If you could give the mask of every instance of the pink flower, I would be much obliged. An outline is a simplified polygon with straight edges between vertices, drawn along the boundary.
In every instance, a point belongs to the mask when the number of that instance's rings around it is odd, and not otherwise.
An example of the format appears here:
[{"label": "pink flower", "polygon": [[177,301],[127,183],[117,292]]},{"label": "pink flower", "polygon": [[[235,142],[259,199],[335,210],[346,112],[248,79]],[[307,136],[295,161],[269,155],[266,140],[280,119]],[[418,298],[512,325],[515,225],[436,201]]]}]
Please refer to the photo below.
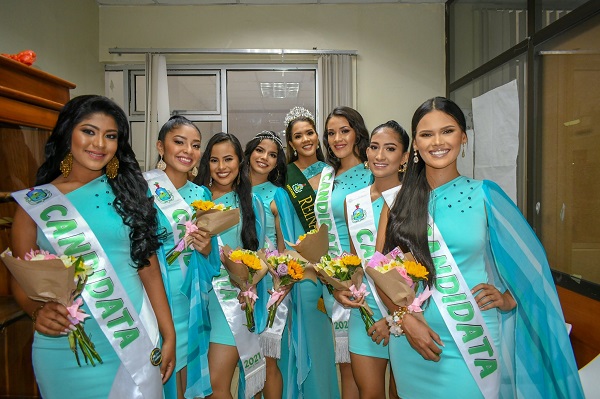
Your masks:
[{"label": "pink flower", "polygon": [[414,282],[413,281],[409,276],[406,269],[402,267],[396,267],[396,269],[400,275],[404,278],[410,287],[412,287]]},{"label": "pink flower", "polygon": [[71,306],[67,307],[67,309],[69,313],[69,319],[72,324],[75,325],[79,324],[79,323],[84,321],[89,315],[86,314],[78,310],[83,303],[82,297],[78,297],[72,304]]},{"label": "pink flower", "polygon": [[385,264],[389,261],[389,259],[381,253],[377,251],[376,251],[369,261],[367,265],[367,266],[372,267],[374,267]]},{"label": "pink flower", "polygon": [[41,250],[33,250],[32,248],[32,250],[24,255],[24,260],[28,261],[35,260],[47,260],[58,259],[57,255],[52,254],[47,251]]}]

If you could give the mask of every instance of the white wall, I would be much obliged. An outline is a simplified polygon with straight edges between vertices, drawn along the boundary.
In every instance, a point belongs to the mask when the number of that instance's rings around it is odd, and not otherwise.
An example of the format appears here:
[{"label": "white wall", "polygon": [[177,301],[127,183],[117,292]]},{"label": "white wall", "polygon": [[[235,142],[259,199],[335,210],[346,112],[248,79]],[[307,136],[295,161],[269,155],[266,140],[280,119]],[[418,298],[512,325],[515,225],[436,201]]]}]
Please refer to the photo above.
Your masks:
[{"label": "white wall", "polygon": [[29,49],[37,53],[37,61],[32,66],[78,85],[71,92],[71,97],[83,94],[104,94],[104,67],[98,61],[98,29],[99,11],[95,0],[0,0],[0,53],[12,54]]},{"label": "white wall", "polygon": [[[413,111],[427,98],[445,94],[444,4],[395,4],[309,5],[252,6],[242,5],[218,6],[101,6],[99,14],[99,57],[101,62],[124,63],[134,60],[143,62],[143,57],[132,55],[113,55],[108,53],[108,48],[273,48],[357,50],[357,108],[363,115],[369,128],[393,118],[409,130]],[[269,60],[276,63],[281,63],[281,56],[244,58],[251,62]],[[232,62],[235,57],[205,57],[201,61]],[[179,56],[177,60],[198,61],[201,57]]]}]

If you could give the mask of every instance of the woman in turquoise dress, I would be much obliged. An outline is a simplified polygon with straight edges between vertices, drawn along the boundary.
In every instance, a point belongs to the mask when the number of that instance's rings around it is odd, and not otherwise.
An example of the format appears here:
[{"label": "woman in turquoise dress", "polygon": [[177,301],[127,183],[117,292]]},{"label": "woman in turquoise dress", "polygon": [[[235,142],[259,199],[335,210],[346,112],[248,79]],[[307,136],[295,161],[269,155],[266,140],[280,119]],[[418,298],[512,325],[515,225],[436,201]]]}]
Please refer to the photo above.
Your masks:
[{"label": "woman in turquoise dress", "polygon": [[[350,253],[350,241],[348,227],[346,223],[344,201],[347,195],[372,184],[372,175],[370,171],[363,163],[367,161],[366,150],[369,144],[369,134],[362,117],[356,110],[348,107],[337,107],[328,116],[325,122],[324,144],[327,155],[327,161],[331,165],[322,171],[315,203],[315,211],[318,223],[328,225],[330,234],[329,255],[333,257],[339,256],[344,252]],[[349,310],[342,312],[337,311],[339,304],[334,304],[333,296],[324,289],[324,299],[328,314],[332,316],[336,347],[336,361],[339,365],[342,385],[342,398],[347,399],[354,399],[359,397],[358,389],[353,376],[348,348],[348,326]]]},{"label": "woman in turquoise dress", "polygon": [[[283,186],[285,182],[286,170],[286,160],[282,142],[273,131],[263,131],[247,143],[244,155],[247,163],[254,194],[262,200],[265,216],[265,247],[271,250],[285,251],[286,247],[285,242],[294,242],[294,225],[295,221],[292,217],[293,209]],[[282,376],[281,368],[288,372],[289,352],[288,341],[289,339],[287,321],[282,331],[275,323],[274,328],[267,328],[261,335],[261,341],[267,364],[267,378],[263,392],[263,396],[267,399],[277,399],[282,397],[284,385],[288,375]],[[268,291],[273,289],[273,283],[270,274],[265,277]],[[293,366],[290,371],[295,374]],[[279,301],[285,300],[285,295]],[[279,362],[283,365],[280,369]]]},{"label": "woman in turquoise dress", "polygon": [[[374,176],[374,184],[346,196],[346,210],[351,239],[351,251],[360,257],[364,267],[374,253],[380,214],[383,207],[387,209],[391,206],[400,187],[402,175],[405,171],[408,157],[409,137],[405,130],[395,121],[389,121],[373,129],[367,151],[368,165]],[[364,298],[354,298],[350,291],[334,291],[335,298],[344,305],[352,307],[349,323],[349,349],[353,374],[358,387],[361,399],[373,399],[385,397],[385,377],[389,359],[388,345],[389,337],[389,327],[385,318],[388,313],[371,280],[365,275],[363,282],[366,294]],[[364,301],[372,311],[375,324],[367,330],[358,309]],[[390,398],[397,398],[393,377],[390,381]]]},{"label": "woman in turquoise dress", "polygon": [[[198,256],[207,256],[211,251],[211,239],[207,231],[195,231],[188,234],[193,238],[190,245],[183,250],[180,255],[169,264],[167,254],[183,239],[186,232],[185,223],[193,220],[193,210],[190,205],[195,200],[210,200],[210,192],[204,186],[199,186],[188,180],[189,173],[195,177],[198,173],[198,165],[200,158],[201,134],[198,128],[184,116],[172,116],[159,131],[157,146],[159,157],[157,169],[144,173],[157,208],[160,228],[165,230],[168,234],[158,253],[158,257],[176,332],[176,378],[171,378],[165,386],[165,398],[170,399],[183,399],[186,387],[190,387],[190,396],[205,396],[211,393],[210,380],[200,378],[202,373],[192,372],[193,377],[189,382],[187,370],[188,357],[207,356],[208,335],[204,334],[204,342],[201,346],[206,349],[199,355],[196,350],[188,351],[188,335],[190,312],[190,299],[182,291],[188,268],[197,269]],[[192,343],[190,349],[197,348],[198,343]]]},{"label": "woman in turquoise dress", "polygon": [[[291,370],[297,369],[297,373],[287,372],[288,379],[284,382],[286,398],[294,399],[300,397],[322,399],[335,399],[339,397],[331,321],[325,312],[322,298],[323,286],[320,280],[314,282],[307,279],[294,285],[291,292],[293,303],[291,332],[295,343],[290,347],[289,362]],[[317,227],[314,209],[314,203],[322,169],[326,166],[313,116],[307,109],[298,106],[291,109],[285,118],[288,166],[285,187],[295,210],[294,214],[296,222],[293,243],[301,235]],[[285,366],[280,360],[280,367],[286,376]],[[290,217],[283,222],[289,223]],[[305,345],[296,345],[301,341]]]},{"label": "woman in turquoise dress", "polygon": [[[239,387],[240,397],[249,397],[262,390],[266,372],[264,368],[250,369],[246,376],[244,371],[249,363],[245,359],[245,351],[258,345],[258,333],[262,332],[266,324],[266,303],[267,297],[266,286],[262,280],[257,287],[258,299],[254,307],[255,311],[256,332],[249,335],[247,327],[236,316],[232,308],[239,308],[238,291],[229,284],[227,274],[217,257],[208,260],[207,267],[213,267],[213,288],[209,293],[209,301],[208,308],[211,326],[208,356],[211,383],[213,391],[212,399],[231,398],[230,388],[236,365],[240,362],[240,382]],[[214,135],[208,142],[205,152],[201,158],[197,182],[208,187],[211,193],[213,202],[228,207],[240,209],[240,222],[218,235],[218,246],[229,245],[232,249],[243,248],[255,251],[262,247],[262,226],[264,226],[264,213],[260,199],[252,194],[252,189],[240,142],[235,136],[222,132]],[[240,345],[239,336],[248,340],[246,345]],[[255,354],[259,358],[263,358],[259,349]],[[230,309],[226,318],[223,308]],[[228,319],[233,320],[232,324],[228,324]]]},{"label": "woman in turquoise dress", "polygon": [[403,398],[446,398],[449,392],[460,392],[461,397],[542,398],[582,398],[581,388],[561,309],[543,248],[514,204],[498,186],[489,181],[479,181],[458,175],[456,160],[467,140],[465,118],[460,108],[452,101],[439,96],[423,103],[413,115],[412,126],[414,156],[409,164],[400,192],[389,214],[383,212],[380,223],[378,245],[386,252],[398,246],[403,252],[410,251],[429,271],[427,286],[433,294],[424,306],[425,325],[409,309],[390,306],[404,334],[390,340],[390,357],[399,395]]},{"label": "woman in turquoise dress", "polygon": [[[161,373],[163,382],[169,379],[175,366],[175,333],[155,254],[160,245],[157,233],[156,211],[147,195],[147,186],[129,143],[129,124],[123,111],[112,101],[103,96],[77,96],[64,106],[46,146],[46,161],[37,171],[36,183],[60,201],[59,206],[75,218],[57,222],[51,232],[43,222],[47,236],[36,225],[36,207],[28,207],[24,200],[15,215],[12,232],[13,254],[22,258],[31,249],[41,249],[56,253],[67,251],[75,256],[84,256],[95,269],[82,295],[86,301],[82,308],[90,317],[85,320],[84,326],[102,360],[100,365],[83,364],[79,367],[70,348],[66,334],[74,328],[63,305],[53,302],[43,303],[29,299],[17,282],[13,279],[11,286],[16,299],[23,309],[34,321],[33,365],[41,395],[45,398],[105,398],[109,397],[156,398],[162,397]],[[148,305],[144,299],[144,289],[155,313],[163,340],[161,369],[150,364],[150,352],[159,338],[150,320],[138,316]],[[61,241],[55,237],[64,234],[66,226],[85,230],[79,234],[89,244],[61,249]],[[97,301],[89,294],[108,282],[110,278],[110,290],[104,285],[105,301]],[[131,318],[124,331],[122,326],[126,312]],[[135,373],[147,373],[147,378],[136,376],[136,383],[131,378]],[[130,370],[122,368],[123,362],[130,364]],[[144,351],[132,351],[128,348],[140,348]],[[14,195],[20,202],[20,192]],[[51,218],[61,218],[54,212]],[[109,334],[103,333],[101,323]]]}]

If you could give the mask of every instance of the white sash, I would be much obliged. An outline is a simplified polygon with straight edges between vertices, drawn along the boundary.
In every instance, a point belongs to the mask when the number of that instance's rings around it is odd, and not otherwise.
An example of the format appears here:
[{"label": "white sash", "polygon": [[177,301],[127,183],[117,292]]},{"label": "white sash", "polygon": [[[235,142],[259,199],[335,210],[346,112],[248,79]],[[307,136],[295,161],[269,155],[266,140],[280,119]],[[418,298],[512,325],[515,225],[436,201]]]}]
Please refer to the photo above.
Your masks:
[{"label": "white sash", "polygon": [[150,356],[158,341],[158,330],[155,316],[145,293],[142,307],[139,317],[106,254],[89,226],[69,200],[54,185],[48,184],[36,188],[13,193],[13,197],[32,218],[41,229],[57,254],[64,254],[77,257],[82,256],[87,264],[93,267],[94,273],[89,277],[82,295],[92,314],[121,361],[120,367],[114,380],[109,398],[134,398],[141,399],[162,398],[162,385],[159,367],[153,366],[150,361]]},{"label": "white sash", "polygon": [[448,328],[464,359],[472,375],[486,399],[498,398],[499,393],[500,379],[499,354],[478,306],[442,236],[430,215],[428,217],[428,238],[431,254],[436,270],[436,282],[432,295]]},{"label": "white sash", "polygon": [[397,186],[387,190],[382,193],[382,195],[384,198],[384,200],[390,209],[392,208],[398,192],[402,186],[401,184]]},{"label": "white sash", "polygon": [[[173,235],[174,245],[178,244],[185,234],[185,222],[191,221],[193,216],[190,205],[183,199],[166,174],[162,170],[155,169],[142,173],[148,184],[154,198],[154,202],[169,222]],[[192,249],[186,246],[177,260],[179,265],[184,279],[186,275],[189,262],[192,255]],[[163,264],[161,259],[161,267],[164,268],[163,274],[167,274],[168,265]]]},{"label": "white sash", "polygon": [[[375,222],[370,191],[371,185],[351,194],[346,197],[346,206],[349,232],[358,256],[362,259],[363,270],[374,253],[377,236],[377,228]],[[387,315],[388,311],[377,292],[375,284],[369,275],[365,271],[365,276],[372,295],[383,317]],[[389,200],[393,201],[400,186],[398,186],[381,193],[389,207]]]},{"label": "white sash", "polygon": [[[279,359],[281,356],[281,340],[287,321],[288,312],[291,299],[289,293],[281,302],[277,308],[272,327],[267,326],[263,332],[259,335],[261,348],[264,355],[268,357]],[[270,251],[274,251],[276,248],[274,243],[265,235],[265,246]]]},{"label": "white sash", "polygon": [[[329,245],[329,249],[328,253],[332,257],[340,256],[343,252],[333,214],[331,198],[335,177],[335,172],[333,166],[326,166],[322,171],[314,205],[315,209],[315,215],[319,225],[324,224],[328,227]],[[331,317],[334,328],[335,340],[336,363],[350,363],[350,356],[348,346],[348,321],[350,317],[351,309],[347,309],[334,300],[332,313]]]},{"label": "white sash", "polygon": [[[266,378],[266,362],[261,350],[259,336],[249,331],[245,324],[246,320],[245,312],[240,307],[239,301],[237,300],[240,290],[231,284],[228,274],[223,265],[221,264],[219,276],[213,278],[212,283],[216,296],[223,311],[230,329],[233,335],[244,372],[246,385],[245,394],[246,399],[251,398],[263,389]],[[223,243],[220,236],[218,236],[219,247],[223,247]]]}]

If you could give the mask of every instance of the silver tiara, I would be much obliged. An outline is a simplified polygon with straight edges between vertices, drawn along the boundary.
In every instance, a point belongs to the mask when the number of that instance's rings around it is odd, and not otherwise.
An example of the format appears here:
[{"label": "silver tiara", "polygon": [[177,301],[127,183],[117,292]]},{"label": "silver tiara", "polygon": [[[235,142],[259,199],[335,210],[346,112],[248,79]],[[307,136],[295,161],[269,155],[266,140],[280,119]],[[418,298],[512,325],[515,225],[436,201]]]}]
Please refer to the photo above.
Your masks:
[{"label": "silver tiara", "polygon": [[259,133],[255,136],[255,138],[259,138],[262,142],[263,139],[269,139],[273,141],[282,149],[283,149],[283,144],[281,140],[274,132],[265,130]]},{"label": "silver tiara", "polygon": [[290,123],[295,120],[301,117],[307,118],[310,119],[314,124],[314,118],[310,111],[309,112],[306,108],[299,106],[294,106],[289,112],[286,116],[284,120],[284,124],[286,129]]}]

